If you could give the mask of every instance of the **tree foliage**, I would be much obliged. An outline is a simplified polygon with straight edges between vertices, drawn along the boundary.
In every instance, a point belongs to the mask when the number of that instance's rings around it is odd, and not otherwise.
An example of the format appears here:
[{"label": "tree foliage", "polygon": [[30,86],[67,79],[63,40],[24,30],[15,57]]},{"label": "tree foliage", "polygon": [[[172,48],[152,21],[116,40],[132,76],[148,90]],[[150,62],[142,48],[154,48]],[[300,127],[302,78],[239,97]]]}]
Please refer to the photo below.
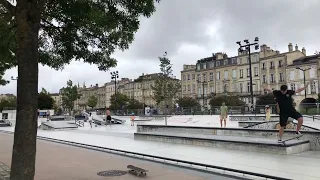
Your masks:
[{"label": "tree foliage", "polygon": [[94,108],[97,104],[98,102],[98,98],[97,97],[92,95],[93,96],[90,96],[87,102],[87,106],[92,107],[90,108]]},{"label": "tree foliage", "polygon": [[[120,1],[100,0],[102,1],[80,0],[76,1],[64,0],[27,0],[12,1],[6,0],[0,0],[0,56],[1,60],[0,67],[0,75],[8,69],[18,64],[18,86],[17,94],[18,100],[16,128],[15,135],[10,176],[11,180],[33,180],[35,171],[36,139],[37,125],[36,116],[38,104],[36,99],[38,95],[38,63],[57,69],[61,69],[73,60],[83,61],[90,64],[96,64],[100,70],[107,70],[111,67],[116,67],[116,60],[110,56],[118,49],[125,50],[134,39],[134,35],[139,27],[140,16],[150,17],[155,10],[155,3],[160,0]],[[70,94],[64,98],[65,106],[72,110]],[[28,141],[23,140],[28,137]]]},{"label": "tree foliage", "polygon": [[142,103],[139,101],[135,99],[129,99],[128,104],[127,102],[127,107],[125,108],[130,109],[143,109],[143,105],[144,107],[143,103]]},{"label": "tree foliage", "polygon": [[274,96],[273,93],[269,93],[267,94],[261,95],[257,98],[256,105],[269,105],[276,104],[276,101]]},{"label": "tree foliage", "polygon": [[37,99],[38,101],[38,107],[40,110],[47,109],[53,109],[54,105],[54,99],[51,97],[49,92],[47,92],[43,87],[42,90],[39,94]]},{"label": "tree foliage", "polygon": [[74,106],[74,101],[80,98],[80,96],[77,91],[77,86],[72,84],[74,83],[70,80],[68,81],[67,82],[67,87],[63,88],[62,97],[62,104],[63,108],[70,111],[73,110]]},{"label": "tree foliage", "polygon": [[181,85],[179,81],[179,80],[172,78],[173,74],[172,65],[170,61],[167,57],[159,57],[160,63],[160,69],[161,73],[159,73],[155,81],[155,82],[154,86],[151,86],[151,87],[153,91],[153,98],[156,102],[158,106],[163,100],[167,106],[168,101],[172,100],[173,98],[177,97],[177,93],[181,91]]},{"label": "tree foliage", "polygon": [[110,100],[111,104],[109,108],[112,110],[116,110],[123,109],[124,106],[125,108],[129,100],[129,98],[124,94],[120,93],[116,93],[116,96],[115,94],[111,95]]},{"label": "tree foliage", "polygon": [[220,95],[222,96],[217,96],[213,98],[210,99],[209,103],[211,107],[217,106],[221,106],[224,101],[227,106],[241,106],[245,105],[245,101],[244,103],[238,96],[234,95]]},{"label": "tree foliage", "polygon": [[191,97],[180,97],[182,98],[178,98],[176,101],[176,103],[180,106],[178,107],[189,108],[198,107],[200,106],[199,102],[195,99]]},{"label": "tree foliage", "polygon": [[16,96],[7,96],[9,97],[2,98],[0,101],[0,109],[1,111],[5,109],[9,109],[16,108],[17,104],[17,100]]}]

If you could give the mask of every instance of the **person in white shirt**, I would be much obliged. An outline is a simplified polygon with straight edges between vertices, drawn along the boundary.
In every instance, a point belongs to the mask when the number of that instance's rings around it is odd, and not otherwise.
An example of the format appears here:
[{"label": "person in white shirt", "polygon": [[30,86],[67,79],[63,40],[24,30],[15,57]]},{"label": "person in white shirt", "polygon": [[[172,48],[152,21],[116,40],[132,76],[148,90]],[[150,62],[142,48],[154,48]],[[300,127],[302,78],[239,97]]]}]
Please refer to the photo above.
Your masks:
[{"label": "person in white shirt", "polygon": [[92,125],[93,117],[91,113],[89,113],[89,117],[88,117],[90,126],[92,129]]}]

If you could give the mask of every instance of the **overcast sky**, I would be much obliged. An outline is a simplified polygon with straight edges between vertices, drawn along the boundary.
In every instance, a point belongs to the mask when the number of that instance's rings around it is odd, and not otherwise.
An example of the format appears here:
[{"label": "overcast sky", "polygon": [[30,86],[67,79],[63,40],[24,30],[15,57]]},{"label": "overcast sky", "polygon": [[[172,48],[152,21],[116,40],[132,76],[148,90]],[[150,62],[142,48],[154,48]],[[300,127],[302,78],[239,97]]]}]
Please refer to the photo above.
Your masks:
[{"label": "overcast sky", "polygon": [[[174,68],[174,73],[179,79],[183,64],[195,64],[198,59],[211,56],[212,53],[219,52],[225,52],[230,56],[236,56],[238,46],[235,41],[247,39],[253,41],[254,37],[258,36],[260,40],[260,44],[266,44],[272,48],[282,52],[287,51],[287,47],[288,43],[298,44],[300,50],[305,47],[308,55],[312,55],[316,50],[320,50],[319,42],[320,38],[318,34],[320,30],[316,17],[318,13],[320,5],[320,0],[270,0],[266,1],[248,0],[177,0],[162,0],[153,16],[148,19],[142,19],[140,28],[136,35],[135,41],[131,44],[130,49],[124,52],[118,52],[114,54],[118,61],[118,66],[110,71],[118,70],[120,77],[136,78],[143,73],[150,73],[159,72],[159,63],[158,56],[162,56],[166,50]],[[75,83],[85,84],[89,86],[97,83],[101,85],[110,80],[110,72],[99,72],[96,66],[85,64],[81,62],[73,62],[62,71],[56,71],[40,65],[39,80],[39,90],[43,87],[52,93],[58,92],[60,88],[66,85],[66,81],[70,79]],[[0,88],[0,93],[16,93],[16,82],[12,81],[9,85]],[[10,79],[11,76],[17,76],[17,68],[6,71],[5,78]]]}]

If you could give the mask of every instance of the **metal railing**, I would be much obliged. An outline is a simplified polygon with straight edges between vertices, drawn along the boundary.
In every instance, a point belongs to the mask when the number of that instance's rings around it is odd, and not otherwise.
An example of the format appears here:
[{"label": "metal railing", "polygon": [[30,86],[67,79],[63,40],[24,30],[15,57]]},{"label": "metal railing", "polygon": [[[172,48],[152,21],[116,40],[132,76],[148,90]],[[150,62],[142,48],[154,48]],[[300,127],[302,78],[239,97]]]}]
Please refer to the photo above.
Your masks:
[{"label": "metal railing", "polygon": [[[85,148],[98,151],[117,154],[142,159],[169,164],[192,169],[205,171],[210,173],[217,174],[217,172],[212,171],[215,170],[222,170],[223,172],[227,172],[236,173],[243,176],[243,177],[247,176],[256,177],[263,178],[267,180],[269,179],[272,180],[291,180],[291,179],[279,177],[263,174],[246,171],[235,169],[212,165],[201,163],[170,158],[159,156],[145,154],[116,149],[91,145],[80,143],[63,140],[56,139],[52,138],[37,136],[38,139],[54,142],[59,143]],[[12,134],[14,133],[12,132],[0,130],[0,132]],[[195,167],[197,166],[202,168],[202,169]],[[188,166],[185,165],[190,165]]]},{"label": "metal railing", "polygon": [[79,127],[84,127],[84,122],[83,122],[79,120],[76,120],[75,118],[75,124]]}]

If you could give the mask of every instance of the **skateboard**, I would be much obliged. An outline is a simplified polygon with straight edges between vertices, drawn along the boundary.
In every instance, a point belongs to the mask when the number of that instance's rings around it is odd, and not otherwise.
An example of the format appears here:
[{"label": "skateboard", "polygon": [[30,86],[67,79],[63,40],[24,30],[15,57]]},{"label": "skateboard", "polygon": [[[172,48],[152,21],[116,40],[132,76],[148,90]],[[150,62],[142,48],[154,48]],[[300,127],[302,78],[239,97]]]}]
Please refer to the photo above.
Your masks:
[{"label": "skateboard", "polygon": [[281,141],[282,145],[286,145],[286,142],[294,139],[296,139],[300,140],[298,139],[304,135],[296,135],[296,136],[282,141],[282,143]]},{"label": "skateboard", "polygon": [[132,165],[128,165],[127,168],[129,169],[129,173],[134,174],[138,176],[144,176],[148,175],[145,173],[149,171]]}]

